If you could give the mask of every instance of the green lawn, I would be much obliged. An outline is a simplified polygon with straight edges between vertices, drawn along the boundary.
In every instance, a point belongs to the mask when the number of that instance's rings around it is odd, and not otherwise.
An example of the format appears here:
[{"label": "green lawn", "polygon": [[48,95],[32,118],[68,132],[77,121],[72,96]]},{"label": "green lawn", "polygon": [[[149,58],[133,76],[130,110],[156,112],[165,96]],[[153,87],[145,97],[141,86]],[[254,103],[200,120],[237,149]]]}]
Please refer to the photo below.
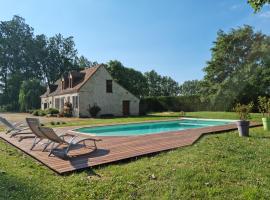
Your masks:
[{"label": "green lawn", "polygon": [[[270,132],[264,132],[260,127],[251,129],[251,137],[247,138],[240,138],[236,131],[231,132],[224,134],[210,135],[204,137],[192,146],[158,154],[151,157],[145,157],[129,161],[75,173],[67,176],[59,176],[55,174],[35,161],[4,142],[0,141],[0,199],[120,199],[232,199],[270,199],[270,177],[269,173],[270,161]],[[234,113],[223,113],[199,112],[197,113],[187,113],[188,116],[210,118],[235,118]],[[119,119],[103,122],[106,123],[149,120],[152,117],[142,118],[130,118]],[[155,114],[154,119],[171,118],[177,114],[174,113]],[[261,115],[252,115],[252,120],[259,121]]]}]

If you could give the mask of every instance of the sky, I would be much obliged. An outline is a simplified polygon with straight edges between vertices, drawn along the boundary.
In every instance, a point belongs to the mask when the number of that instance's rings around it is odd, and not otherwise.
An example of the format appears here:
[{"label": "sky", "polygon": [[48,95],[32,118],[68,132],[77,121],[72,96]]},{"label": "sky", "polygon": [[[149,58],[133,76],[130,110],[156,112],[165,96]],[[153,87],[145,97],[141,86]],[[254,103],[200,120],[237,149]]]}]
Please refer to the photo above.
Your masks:
[{"label": "sky", "polygon": [[50,37],[60,32],[64,37],[73,36],[79,54],[83,55],[92,61],[96,61],[100,63],[106,63],[110,60],[119,60],[126,66],[144,72],[154,70],[163,75],[169,76],[181,83],[187,80],[202,79],[204,74],[202,69],[206,66],[206,62],[211,58],[211,48],[216,38],[218,30],[228,31],[232,28],[236,28],[245,24],[253,26],[257,31],[261,31],[266,34],[270,34],[270,6],[265,6],[260,13],[255,14],[245,0],[124,0],[48,0],[44,1],[36,0],[0,0],[0,21],[4,21],[12,19],[13,15],[18,15],[25,18],[27,24],[34,28],[34,34],[44,34]]}]

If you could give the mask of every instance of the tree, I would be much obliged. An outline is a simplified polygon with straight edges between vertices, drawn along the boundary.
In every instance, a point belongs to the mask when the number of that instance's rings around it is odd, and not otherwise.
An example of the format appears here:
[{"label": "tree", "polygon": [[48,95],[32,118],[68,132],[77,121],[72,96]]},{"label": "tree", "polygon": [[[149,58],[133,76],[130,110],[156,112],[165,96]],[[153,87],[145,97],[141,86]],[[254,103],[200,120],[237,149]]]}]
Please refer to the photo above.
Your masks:
[{"label": "tree", "polygon": [[34,44],[33,35],[33,30],[30,26],[26,24],[24,19],[18,16],[14,16],[12,20],[8,21],[2,21],[0,24],[0,77],[2,96],[1,100],[3,104],[10,104],[16,110],[18,103],[18,93],[21,82],[25,79],[37,76],[38,73],[34,63],[34,58],[31,53],[33,49]]},{"label": "tree", "polygon": [[92,62],[85,57],[83,56],[79,56],[81,57],[77,57],[75,63],[76,61],[76,64],[80,69],[84,69],[85,68],[94,66],[98,64],[97,62]]},{"label": "tree", "polygon": [[179,91],[180,95],[186,96],[199,95],[200,93],[201,85],[201,81],[197,80],[189,80],[191,81],[186,81],[181,85],[180,86]]},{"label": "tree", "polygon": [[116,60],[108,62],[106,67],[116,82],[117,82],[128,90],[133,94],[140,97],[141,96],[145,96],[147,93],[148,88],[147,85],[147,81],[143,74],[142,73],[131,68],[124,67],[122,63]]},{"label": "tree", "polygon": [[147,80],[148,88],[148,95],[146,96],[175,96],[179,94],[179,90],[178,83],[171,78],[166,76],[162,76],[153,70],[149,72],[144,73]]},{"label": "tree", "polygon": [[251,26],[246,26],[236,29],[232,29],[229,33],[225,33],[219,30],[217,39],[214,43],[214,47],[211,49],[212,53],[212,57],[204,69],[205,73],[204,79],[202,83],[202,93],[205,100],[210,100],[215,108],[223,110],[230,110],[236,102],[247,103],[251,101],[256,101],[258,96],[269,91],[269,78],[265,78],[267,73],[269,76],[269,64],[267,64],[267,59],[270,47],[269,37],[259,32],[254,32]]},{"label": "tree", "polygon": [[258,12],[260,9],[261,11],[261,9],[265,4],[269,4],[270,2],[270,0],[248,0],[248,3],[251,5],[255,12]]},{"label": "tree", "polygon": [[144,74],[147,80],[148,90],[148,95],[146,96],[152,96],[150,97],[157,96],[163,96],[160,94],[162,94],[161,90],[162,84],[161,85],[162,78],[156,71],[152,70],[149,72],[147,72]]},{"label": "tree", "polygon": [[23,81],[23,83],[21,85],[19,95],[19,99],[20,111],[27,111],[32,109],[36,109],[40,107],[40,95],[45,92],[45,87],[41,85],[39,80],[33,79],[34,80]]},{"label": "tree", "polygon": [[28,25],[22,17],[15,16],[9,21],[1,21],[0,24],[0,105],[6,105],[13,110],[18,110],[19,106],[18,102],[20,89],[22,82],[34,79],[38,80],[43,84],[52,84],[64,74],[73,70],[79,70],[83,62],[90,62],[84,58],[79,59],[81,63],[77,64],[77,51],[72,37],[63,37],[60,33],[48,39],[44,34],[34,36],[34,29]]}]

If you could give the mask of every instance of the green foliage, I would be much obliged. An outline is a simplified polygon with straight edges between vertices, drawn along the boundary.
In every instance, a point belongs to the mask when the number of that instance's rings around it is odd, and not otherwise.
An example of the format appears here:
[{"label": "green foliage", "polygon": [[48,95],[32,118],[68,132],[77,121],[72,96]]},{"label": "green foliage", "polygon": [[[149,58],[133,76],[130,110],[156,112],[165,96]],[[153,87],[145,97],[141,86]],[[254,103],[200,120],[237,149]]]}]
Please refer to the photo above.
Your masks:
[{"label": "green foliage", "polygon": [[268,117],[270,117],[270,98],[259,96],[258,99],[258,107],[259,111],[263,114],[264,117],[267,114]]},{"label": "green foliage", "polygon": [[59,110],[58,110],[54,108],[48,108],[47,110],[46,108],[46,113],[52,115],[54,115],[59,114]]},{"label": "green foliage", "polygon": [[158,112],[171,111],[175,112],[186,111],[184,112],[191,111],[196,111],[210,109],[206,103],[201,101],[199,96],[179,96],[175,97],[148,97],[141,99],[140,104],[140,114],[142,115],[151,112]]},{"label": "green foliage", "polygon": [[196,95],[200,95],[201,85],[202,85],[201,81],[197,80],[192,80],[190,81],[186,81],[181,85],[180,86],[179,91],[180,95],[187,96]]},{"label": "green foliage", "polygon": [[[248,140],[238,137],[236,131],[229,132],[225,134],[216,134],[204,136],[194,145],[165,152],[152,156],[146,156],[134,159],[128,162],[118,163],[81,171],[64,176],[58,176],[47,168],[42,166],[29,156],[23,154],[7,143],[0,141],[0,186],[1,190],[0,195],[0,199],[42,199],[46,200],[61,199],[71,200],[76,199],[269,199],[270,188],[269,187],[270,182],[269,171],[270,153],[268,150],[270,144],[269,133],[263,131],[261,127],[250,129],[250,136]],[[187,113],[188,116],[208,118],[225,118],[222,116],[234,116],[236,113],[204,113]],[[93,124],[102,123],[109,123],[104,119],[89,119],[87,121]],[[110,119],[111,123],[121,123],[126,122],[127,118]],[[129,121],[135,122],[137,118],[128,118]],[[141,122],[149,117],[140,117]],[[154,173],[155,179],[150,178]],[[152,117],[152,121],[158,117]]]},{"label": "green foliage", "polygon": [[38,110],[34,110],[32,113],[32,115],[37,116],[43,116],[47,115],[47,112],[45,110],[37,109]]},{"label": "green foliage", "polygon": [[147,87],[147,83],[146,79],[142,73],[131,68],[124,67],[121,62],[115,60],[107,63],[107,69],[110,73],[116,82],[117,82],[122,86],[138,97],[147,95],[148,88]]},{"label": "green foliage", "polygon": [[270,82],[270,60],[269,56],[270,48],[270,38],[267,36],[259,32],[254,32],[252,27],[248,26],[244,26],[237,29],[232,29],[229,33],[225,33],[219,30],[217,39],[214,43],[214,47],[211,49],[212,53],[212,57],[204,69],[205,75],[202,85],[201,91],[203,99],[212,103],[212,106],[219,110],[231,110],[233,106],[238,102],[243,103],[256,102],[259,95],[264,96],[270,94],[269,86]]},{"label": "green foliage", "polygon": [[35,79],[31,80],[23,81],[21,85],[19,95],[19,99],[20,111],[26,111],[39,108],[40,106],[40,95],[44,93],[45,92],[45,88],[44,87],[40,85],[40,81],[39,81]]},{"label": "green foliage", "polygon": [[101,110],[101,108],[96,104],[95,103],[92,107],[89,103],[88,113],[89,111],[89,113],[92,117],[96,117]]},{"label": "green foliage", "polygon": [[[24,111],[28,109],[37,108],[38,99],[27,101],[31,97],[26,94],[27,92],[23,89],[31,85],[31,92],[37,92],[41,85],[50,84],[54,83],[60,76],[70,71],[80,69],[84,63],[88,62],[85,57],[78,58],[73,37],[68,37],[66,38],[59,34],[49,38],[44,35],[34,35],[34,29],[28,25],[22,17],[14,16],[11,21],[0,21],[0,92],[0,105],[9,105],[12,110],[20,110]],[[36,87],[35,89],[33,84],[30,82],[35,79]],[[24,81],[28,84],[23,85]],[[37,95],[36,98],[40,98]]]},{"label": "green foliage", "polygon": [[256,12],[260,11],[262,7],[266,4],[269,4],[270,2],[270,0],[248,0],[248,3],[251,5],[255,12]]},{"label": "green foliage", "polygon": [[237,103],[234,109],[235,111],[239,116],[240,120],[246,120],[250,118],[250,114],[254,106],[253,102],[252,102],[248,104],[247,105],[238,103],[238,105]]},{"label": "green foliage", "polygon": [[178,83],[171,78],[166,76],[162,76],[153,70],[149,72],[144,73],[147,80],[148,90],[148,95],[146,95],[152,97],[155,96],[175,96],[179,94],[179,88]]}]

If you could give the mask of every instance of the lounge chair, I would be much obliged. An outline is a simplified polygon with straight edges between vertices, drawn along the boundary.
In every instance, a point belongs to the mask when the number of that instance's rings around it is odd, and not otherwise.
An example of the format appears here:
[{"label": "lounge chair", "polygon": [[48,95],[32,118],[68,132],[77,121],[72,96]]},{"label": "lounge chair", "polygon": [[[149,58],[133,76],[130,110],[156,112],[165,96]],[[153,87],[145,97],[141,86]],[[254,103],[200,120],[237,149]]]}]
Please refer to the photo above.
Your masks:
[{"label": "lounge chair", "polygon": [[[50,152],[48,156],[50,156],[53,152],[58,151],[63,151],[62,149],[58,149],[59,146],[63,145],[67,145],[67,147],[64,151],[64,156],[68,157],[68,152],[73,148],[78,148],[82,147],[79,145],[82,144],[83,146],[83,147],[95,150],[97,149],[96,142],[97,141],[102,141],[98,139],[89,138],[79,139],[79,137],[72,134],[67,134],[59,136],[55,133],[53,129],[48,127],[39,127],[40,131],[45,135],[46,135],[49,140],[51,140],[52,146]],[[88,148],[90,147],[86,145],[85,141],[93,141],[93,146],[90,146],[93,148]],[[71,137],[68,142],[65,139],[66,136]]]},{"label": "lounge chair", "polygon": [[10,137],[11,137],[22,134],[29,134],[29,132],[24,132],[22,131],[29,130],[29,126],[28,128],[23,122],[13,123],[10,122],[6,119],[2,117],[0,117],[0,121],[6,128],[6,132],[4,133],[9,134],[10,132]]},{"label": "lounge chair", "polygon": [[[33,144],[32,145],[30,149],[31,150],[39,143],[43,140],[45,139],[49,139],[40,131],[39,126],[40,128],[40,123],[38,118],[26,118],[26,121],[29,127],[32,132],[33,135],[31,136],[22,136],[21,135],[20,140],[28,138],[34,138]],[[46,149],[47,145],[50,141],[49,140],[45,143],[40,143],[45,146],[43,150],[44,151]]]}]

